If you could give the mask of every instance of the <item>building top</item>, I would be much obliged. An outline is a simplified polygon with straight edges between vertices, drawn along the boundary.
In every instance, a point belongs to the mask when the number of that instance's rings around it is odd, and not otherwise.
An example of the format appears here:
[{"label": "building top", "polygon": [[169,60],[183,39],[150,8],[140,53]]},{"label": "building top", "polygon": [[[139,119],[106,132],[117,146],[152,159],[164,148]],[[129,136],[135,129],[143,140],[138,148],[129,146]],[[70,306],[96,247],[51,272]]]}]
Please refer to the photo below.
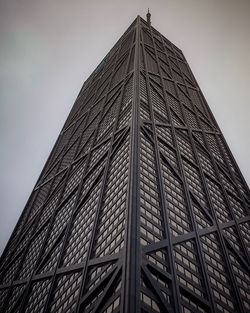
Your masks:
[{"label": "building top", "polygon": [[149,11],[149,10],[148,8],[148,12],[146,16],[147,18],[147,22],[150,26],[151,24],[151,15]]}]

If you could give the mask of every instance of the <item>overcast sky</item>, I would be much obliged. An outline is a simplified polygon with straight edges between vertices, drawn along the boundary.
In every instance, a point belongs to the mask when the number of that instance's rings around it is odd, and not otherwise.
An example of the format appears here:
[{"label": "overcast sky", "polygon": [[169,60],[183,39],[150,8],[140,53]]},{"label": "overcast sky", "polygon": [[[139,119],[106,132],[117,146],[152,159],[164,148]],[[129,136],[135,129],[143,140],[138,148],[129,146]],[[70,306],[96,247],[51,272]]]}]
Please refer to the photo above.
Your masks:
[{"label": "overcast sky", "polygon": [[144,18],[149,6],[152,16],[152,25],[182,50],[201,88],[249,185],[250,182],[250,169],[249,165],[250,153],[250,60],[249,56],[250,46],[249,36],[250,30],[250,0],[234,0],[113,0],[107,1],[95,0],[0,0],[0,142],[0,191],[1,195],[0,214],[0,254],[3,249],[21,213],[39,175],[79,91],[83,83],[139,13]]}]

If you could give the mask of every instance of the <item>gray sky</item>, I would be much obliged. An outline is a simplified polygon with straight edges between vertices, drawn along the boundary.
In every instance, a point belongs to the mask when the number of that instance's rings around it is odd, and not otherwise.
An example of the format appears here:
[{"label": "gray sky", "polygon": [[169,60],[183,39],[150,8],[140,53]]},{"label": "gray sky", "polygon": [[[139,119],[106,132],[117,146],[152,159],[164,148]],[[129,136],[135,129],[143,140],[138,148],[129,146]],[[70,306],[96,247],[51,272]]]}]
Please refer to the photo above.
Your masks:
[{"label": "gray sky", "polygon": [[139,13],[144,18],[149,6],[152,16],[152,25],[182,50],[201,88],[249,185],[250,182],[250,168],[248,164],[250,157],[250,93],[250,60],[249,56],[250,46],[249,34],[250,28],[250,0],[236,0],[114,0],[106,1],[62,0],[0,0],[0,34],[1,38],[0,53],[0,174],[0,195],[1,199],[0,216],[0,254],[3,249],[18,219],[79,91],[83,83]]}]

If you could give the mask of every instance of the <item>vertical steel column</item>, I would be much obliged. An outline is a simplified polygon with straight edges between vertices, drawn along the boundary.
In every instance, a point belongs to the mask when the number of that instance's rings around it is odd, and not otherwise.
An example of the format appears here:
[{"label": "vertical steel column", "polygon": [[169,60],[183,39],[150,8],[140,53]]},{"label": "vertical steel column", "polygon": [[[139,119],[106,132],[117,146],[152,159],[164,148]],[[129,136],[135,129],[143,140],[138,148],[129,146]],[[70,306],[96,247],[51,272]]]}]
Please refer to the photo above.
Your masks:
[{"label": "vertical steel column", "polygon": [[[159,195],[161,203],[164,226],[165,235],[169,246],[166,247],[168,254],[170,270],[171,270],[172,282],[171,282],[173,294],[173,302],[176,313],[177,312],[181,311],[181,302],[178,283],[176,277],[177,277],[174,258],[174,253],[172,237],[169,225],[170,225],[169,218],[167,212],[168,203],[166,201],[162,171],[160,151],[159,148],[156,131],[155,121],[153,109],[150,94],[150,87],[148,69],[145,52],[144,40],[142,35],[143,54],[145,62],[146,78],[146,82],[148,93],[148,97],[150,112],[152,123],[152,127],[154,143],[154,150],[156,158],[155,162],[158,175],[157,179],[159,187]],[[153,44],[158,68],[162,86],[164,86],[158,59],[156,53],[154,41],[152,34],[151,24],[149,28]],[[163,87],[163,93],[166,100],[164,89]],[[169,117],[170,115],[168,111]]]},{"label": "vertical steel column", "polygon": [[125,246],[125,258],[124,263],[125,273],[125,278],[124,301],[121,310],[122,313],[136,313],[140,312],[140,260],[141,250],[139,238],[139,207],[140,203],[139,192],[139,135],[140,128],[139,123],[139,62],[140,36],[139,38],[140,30],[140,18],[138,15],[136,25],[135,53],[134,64],[134,75],[133,88],[132,111],[131,131],[130,148],[130,157],[129,180],[128,201],[126,245]]}]

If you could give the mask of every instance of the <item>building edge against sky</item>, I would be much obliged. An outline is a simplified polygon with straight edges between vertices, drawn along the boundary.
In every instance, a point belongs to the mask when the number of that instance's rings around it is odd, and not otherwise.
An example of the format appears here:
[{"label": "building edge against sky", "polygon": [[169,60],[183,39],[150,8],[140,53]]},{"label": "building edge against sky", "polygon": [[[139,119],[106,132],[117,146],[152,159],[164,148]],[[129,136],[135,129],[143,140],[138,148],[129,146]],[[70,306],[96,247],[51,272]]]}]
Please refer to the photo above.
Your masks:
[{"label": "building edge against sky", "polygon": [[2,256],[0,267],[0,312],[229,312],[250,312],[250,257],[250,218],[249,214],[250,198],[249,190],[212,114],[181,51],[150,25],[148,16],[147,22],[138,16],[132,24],[84,84]]}]

